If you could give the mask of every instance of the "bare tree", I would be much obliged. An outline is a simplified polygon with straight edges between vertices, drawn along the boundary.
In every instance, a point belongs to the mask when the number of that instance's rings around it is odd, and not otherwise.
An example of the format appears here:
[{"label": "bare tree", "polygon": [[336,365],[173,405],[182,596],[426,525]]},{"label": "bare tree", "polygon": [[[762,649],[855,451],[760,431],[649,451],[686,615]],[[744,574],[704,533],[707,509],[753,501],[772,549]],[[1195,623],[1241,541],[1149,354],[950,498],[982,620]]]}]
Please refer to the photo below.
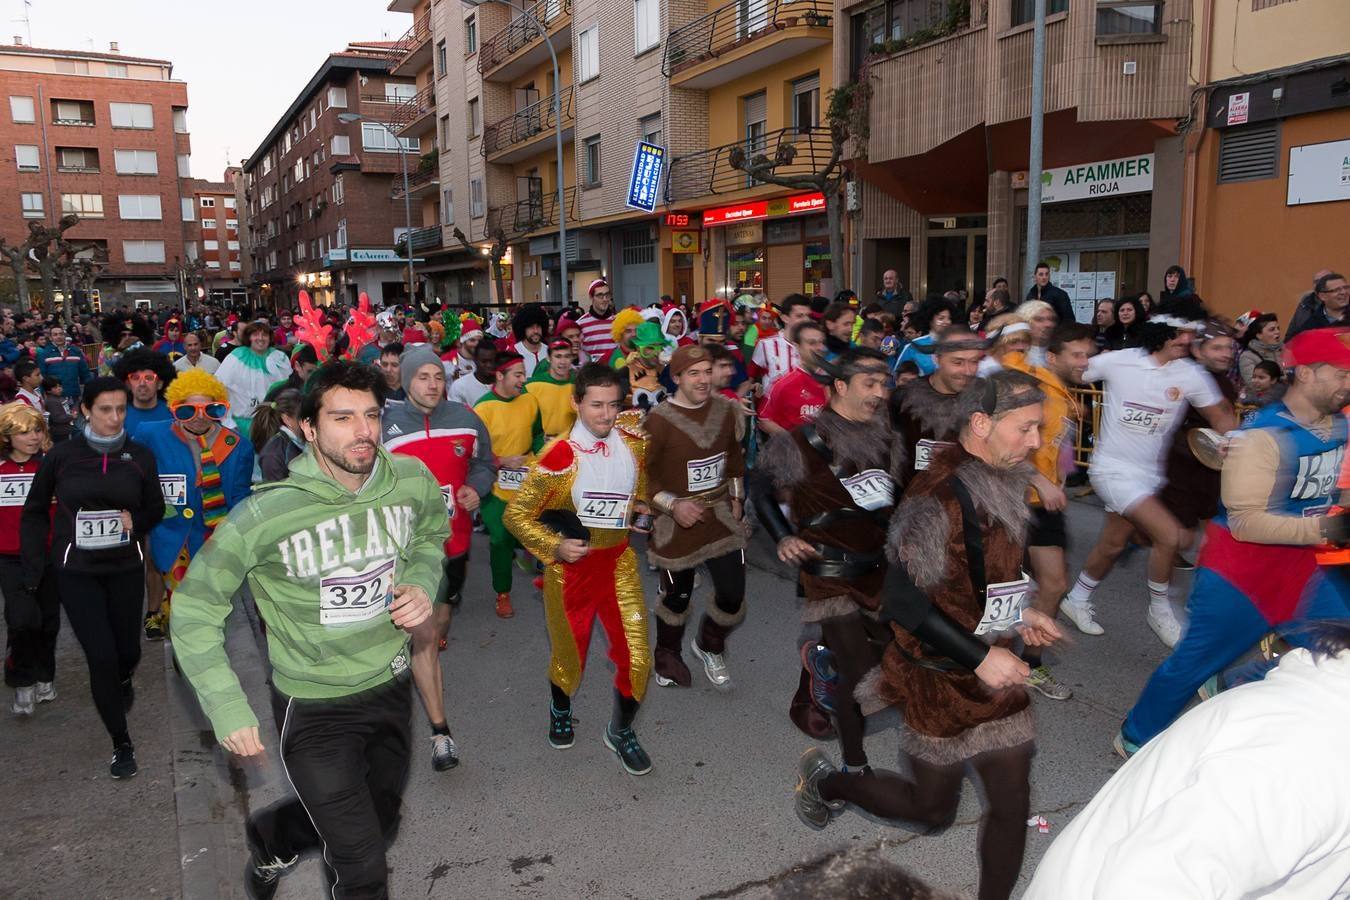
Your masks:
[{"label": "bare tree", "polygon": [[[28,250],[29,261],[37,270],[44,294],[43,307],[45,316],[52,316],[55,312],[55,291],[60,268],[71,254],[72,245],[64,240],[65,233],[81,221],[77,215],[71,214],[62,218],[54,227],[35,222],[28,223],[30,234],[24,245]],[[70,322],[71,297],[67,296],[61,311],[62,320],[68,326]]]},{"label": "bare tree", "polygon": [[[505,302],[504,282],[501,264],[508,248],[505,235],[501,229],[497,227],[491,235],[492,242],[489,246],[489,257],[496,294],[498,302]],[[480,252],[478,248],[471,244],[460,228],[455,227],[452,233],[468,252],[476,255]]]},{"label": "bare tree", "polygon": [[4,255],[6,262],[12,270],[16,284],[16,296],[17,304],[22,311],[27,312],[30,307],[30,296],[28,284],[27,264],[27,249],[22,245],[10,245],[4,238],[0,236],[0,254]]}]

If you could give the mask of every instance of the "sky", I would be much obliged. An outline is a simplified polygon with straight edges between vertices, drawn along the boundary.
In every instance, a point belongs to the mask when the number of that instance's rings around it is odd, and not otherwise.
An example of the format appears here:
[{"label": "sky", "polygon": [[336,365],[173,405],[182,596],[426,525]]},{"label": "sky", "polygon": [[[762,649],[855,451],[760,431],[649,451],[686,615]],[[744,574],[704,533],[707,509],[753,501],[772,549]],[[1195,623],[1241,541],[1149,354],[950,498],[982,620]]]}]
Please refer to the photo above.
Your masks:
[{"label": "sky", "polygon": [[[387,12],[388,0],[229,0],[228,4],[195,0],[173,4],[150,0],[32,0],[27,4],[32,47],[106,51],[110,41],[118,42],[123,55],[172,60],[174,79],[187,82],[193,177],[219,181],[228,162],[235,165],[252,153],[330,52],[341,50],[351,41],[399,39],[412,25],[411,14]],[[0,43],[10,44],[17,34],[29,43],[22,0],[0,0]]]}]

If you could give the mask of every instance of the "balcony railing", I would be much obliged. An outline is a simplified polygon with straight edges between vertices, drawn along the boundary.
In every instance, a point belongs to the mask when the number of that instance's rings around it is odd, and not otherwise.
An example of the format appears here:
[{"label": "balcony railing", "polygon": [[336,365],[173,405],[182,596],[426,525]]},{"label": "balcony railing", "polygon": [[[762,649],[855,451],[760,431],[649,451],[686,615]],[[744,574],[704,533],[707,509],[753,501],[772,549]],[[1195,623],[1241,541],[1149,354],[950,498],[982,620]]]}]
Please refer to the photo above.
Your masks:
[{"label": "balcony railing", "polygon": [[573,0],[538,0],[528,8],[532,16],[516,15],[507,26],[479,46],[477,72],[484,74],[509,58],[515,53],[541,37],[543,33],[535,24],[536,19],[547,30],[563,16],[570,16]]},{"label": "balcony railing", "polygon": [[[412,230],[411,235],[411,248],[414,253],[421,251],[440,248],[443,240],[441,227],[437,225]],[[402,252],[408,242],[401,238],[394,245],[396,249]]]},{"label": "balcony railing", "polygon": [[[439,184],[439,168],[433,165],[429,168],[419,168],[408,173],[408,193],[414,196],[427,187]],[[401,175],[394,180],[391,190],[391,198],[400,200],[403,196],[403,185]]]},{"label": "balcony railing", "polygon": [[[503,207],[489,207],[485,222],[484,239],[492,240],[499,230],[508,242],[546,228],[557,227],[558,221],[557,211],[558,207],[556,191],[549,191]],[[576,187],[564,190],[568,221],[573,221],[575,217]]]},{"label": "balcony railing", "polygon": [[434,114],[436,106],[434,84],[428,84],[411,97],[405,100],[394,107],[388,123],[396,130],[404,128],[427,115]]},{"label": "balcony railing", "polygon": [[735,0],[728,4],[670,33],[667,40],[662,70],[667,77],[751,42],[789,28],[815,26],[824,27],[830,24],[834,5],[828,0]]},{"label": "balcony railing", "polygon": [[[549,95],[506,118],[487,125],[484,130],[482,153],[487,157],[528,141],[544,132],[553,130],[557,123],[554,113],[554,95]],[[565,125],[574,121],[573,102],[573,86],[569,86],[563,90],[559,99],[561,117]]]},{"label": "balcony railing", "polygon": [[747,165],[760,158],[776,162],[772,170],[774,174],[785,177],[798,176],[821,171],[831,158],[832,146],[828,128],[816,127],[807,130],[787,129],[769,132],[758,138],[712,148],[672,159],[666,185],[665,200],[672,203],[708,196],[743,191],[761,184],[732,162],[743,160]]},{"label": "balcony railing", "polygon": [[393,71],[401,67],[406,61],[411,56],[423,46],[432,36],[431,16],[429,11],[414,21],[412,26],[395,45],[392,49],[390,55],[389,69]]}]

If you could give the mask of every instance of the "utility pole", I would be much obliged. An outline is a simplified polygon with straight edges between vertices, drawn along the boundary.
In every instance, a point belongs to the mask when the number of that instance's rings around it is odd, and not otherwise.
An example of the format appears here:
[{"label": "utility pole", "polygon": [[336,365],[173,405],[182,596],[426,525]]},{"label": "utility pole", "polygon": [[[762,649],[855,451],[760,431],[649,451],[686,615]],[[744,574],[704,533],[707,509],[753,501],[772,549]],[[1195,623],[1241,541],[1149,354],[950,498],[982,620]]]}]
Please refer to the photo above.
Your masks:
[{"label": "utility pole", "polygon": [[1043,150],[1044,146],[1044,91],[1045,55],[1046,0],[1035,0],[1030,122],[1030,139],[1028,175],[1027,246],[1022,291],[1026,291],[1033,282],[1035,268],[1040,258]]}]

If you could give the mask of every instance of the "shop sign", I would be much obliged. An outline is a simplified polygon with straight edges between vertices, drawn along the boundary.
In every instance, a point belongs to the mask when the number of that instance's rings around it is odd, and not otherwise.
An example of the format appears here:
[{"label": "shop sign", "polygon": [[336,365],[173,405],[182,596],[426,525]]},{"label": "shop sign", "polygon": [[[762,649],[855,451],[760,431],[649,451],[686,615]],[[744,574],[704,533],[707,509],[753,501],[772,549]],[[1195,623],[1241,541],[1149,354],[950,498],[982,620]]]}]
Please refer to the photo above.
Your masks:
[{"label": "shop sign", "polygon": [[673,253],[684,253],[688,254],[701,252],[701,232],[696,230],[672,230],[671,235],[671,248]]},{"label": "shop sign", "polygon": [[1250,92],[1243,92],[1231,95],[1228,102],[1226,125],[1230,126],[1248,123],[1250,110]]},{"label": "shop sign", "polygon": [[1047,203],[1125,195],[1153,191],[1154,154],[1143,155],[1073,166],[1042,170],[1042,202]]},{"label": "shop sign", "polygon": [[653,212],[658,199],[660,185],[665,163],[665,148],[642,141],[637,142],[631,173],[626,206],[650,213]]},{"label": "shop sign", "polygon": [[762,243],[763,237],[763,226],[758,223],[748,223],[734,226],[728,228],[725,236],[727,245],[730,246]]},{"label": "shop sign", "polygon": [[755,201],[703,210],[703,223],[705,227],[781,216],[823,211],[827,205],[823,193],[815,192],[788,197]]},{"label": "shop sign", "polygon": [[1290,147],[1288,171],[1287,205],[1291,206],[1304,204],[1350,200],[1350,139]]},{"label": "shop sign", "polygon": [[[397,251],[390,249],[373,249],[351,248],[350,253],[350,261],[354,263],[406,263],[407,259],[400,256]],[[414,262],[422,262],[422,259],[415,259]]]}]

